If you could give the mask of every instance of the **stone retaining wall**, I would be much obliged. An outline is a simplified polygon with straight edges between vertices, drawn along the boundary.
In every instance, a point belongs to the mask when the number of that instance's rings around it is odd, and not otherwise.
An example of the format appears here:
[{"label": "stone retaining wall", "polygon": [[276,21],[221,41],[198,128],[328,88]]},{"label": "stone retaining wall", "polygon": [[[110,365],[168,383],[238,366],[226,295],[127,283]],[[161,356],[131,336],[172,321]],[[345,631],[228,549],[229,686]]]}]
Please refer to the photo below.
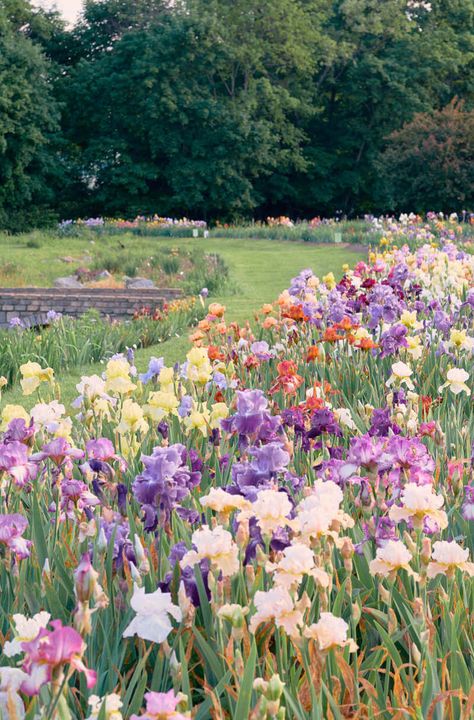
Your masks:
[{"label": "stone retaining wall", "polygon": [[162,307],[164,303],[181,296],[180,290],[171,288],[163,289],[143,289],[137,290],[127,289],[119,290],[103,288],[66,289],[54,288],[25,288],[0,288],[0,327],[8,327],[11,319],[18,317],[27,325],[32,326],[44,325],[47,321],[47,313],[52,310],[69,316],[78,317],[91,308],[97,309],[101,315],[116,319],[124,319],[132,317],[136,310],[146,307],[150,307],[152,311]]}]

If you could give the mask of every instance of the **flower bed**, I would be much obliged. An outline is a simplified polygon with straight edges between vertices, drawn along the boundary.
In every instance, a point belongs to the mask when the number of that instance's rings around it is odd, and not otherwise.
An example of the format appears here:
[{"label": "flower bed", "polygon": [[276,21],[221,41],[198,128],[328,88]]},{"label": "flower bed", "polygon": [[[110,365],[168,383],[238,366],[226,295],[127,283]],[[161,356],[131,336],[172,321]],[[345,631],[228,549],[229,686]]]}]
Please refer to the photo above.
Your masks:
[{"label": "flower bed", "polygon": [[21,717],[67,718],[236,718],[281,718],[468,717],[472,709],[473,640],[471,619],[474,606],[471,522],[474,518],[472,377],[474,286],[474,258],[454,246],[392,249],[373,254],[338,280],[331,274],[321,279],[304,269],[275,303],[262,306],[255,328],[226,325],[224,308],[213,302],[192,336],[193,346],[182,365],[170,368],[154,357],[145,373],[136,371],[132,357],[116,356],[108,362],[104,376],[82,377],[73,416],[59,402],[52,368],[26,361],[20,369],[24,395],[38,394],[38,402],[28,414],[21,406],[2,405],[0,459],[4,507],[0,520],[3,655],[0,702]]},{"label": "flower bed", "polygon": [[145,348],[186,332],[188,327],[196,323],[202,315],[202,309],[195,298],[184,298],[165,303],[161,309],[152,310],[147,305],[137,309],[134,316],[127,321],[103,319],[97,311],[90,311],[75,319],[52,310],[44,314],[47,325],[41,328],[28,328],[19,317],[11,318],[9,330],[0,330],[0,369],[11,385],[18,379],[20,366],[27,361],[33,359],[48,365],[57,372],[106,359],[115,353],[124,351],[130,347]]}]

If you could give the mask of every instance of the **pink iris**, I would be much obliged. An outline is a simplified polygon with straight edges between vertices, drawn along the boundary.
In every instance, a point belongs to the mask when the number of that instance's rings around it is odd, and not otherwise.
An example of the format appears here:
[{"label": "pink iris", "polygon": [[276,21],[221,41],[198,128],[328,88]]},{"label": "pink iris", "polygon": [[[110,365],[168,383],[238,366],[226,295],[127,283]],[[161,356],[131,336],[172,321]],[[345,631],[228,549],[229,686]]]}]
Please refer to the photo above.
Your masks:
[{"label": "pink iris", "polygon": [[12,477],[14,482],[17,486],[22,487],[35,477],[38,469],[36,464],[30,461],[27,447],[21,442],[15,440],[6,444],[0,445],[0,471],[5,471]]},{"label": "pink iris", "polygon": [[30,696],[37,695],[44,684],[51,681],[54,671],[61,670],[63,666],[69,664],[71,668],[79,672],[83,672],[86,678],[87,688],[93,687],[96,681],[96,673],[86,667],[82,659],[86,646],[80,634],[73,627],[63,627],[61,620],[55,620],[50,623],[54,630],[42,628],[34,640],[22,643],[22,648],[25,653],[25,660],[22,669],[30,675],[23,683],[21,688],[24,693]]},{"label": "pink iris", "polygon": [[4,544],[15,554],[17,559],[23,559],[30,556],[30,549],[32,542],[22,537],[23,534],[28,526],[28,522],[26,518],[20,514],[10,514],[0,515],[0,544]]},{"label": "pink iris", "polygon": [[41,452],[37,453],[32,458],[39,461],[49,458],[59,467],[67,460],[79,459],[84,456],[84,452],[78,448],[74,448],[69,444],[65,438],[59,437],[44,445]]},{"label": "pink iris", "polygon": [[120,471],[127,471],[127,464],[123,458],[116,454],[114,446],[110,440],[102,437],[103,438],[93,439],[86,442],[86,451],[89,458],[107,462],[114,460],[119,462]]},{"label": "pink iris", "polygon": [[99,438],[97,439],[89,440],[86,444],[86,450],[89,457],[105,461],[116,458],[114,445],[108,438]]},{"label": "pink iris", "polygon": [[189,715],[185,715],[175,710],[180,700],[174,694],[173,689],[165,693],[153,692],[145,693],[146,705],[146,711],[142,716],[132,715],[130,720],[189,720]]}]

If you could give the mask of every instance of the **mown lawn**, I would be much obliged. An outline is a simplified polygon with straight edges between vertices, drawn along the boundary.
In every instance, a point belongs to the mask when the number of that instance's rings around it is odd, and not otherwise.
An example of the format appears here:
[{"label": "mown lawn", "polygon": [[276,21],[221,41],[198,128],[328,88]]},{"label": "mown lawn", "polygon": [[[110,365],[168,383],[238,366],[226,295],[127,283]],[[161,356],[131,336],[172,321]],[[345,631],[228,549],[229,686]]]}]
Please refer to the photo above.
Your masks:
[{"label": "mown lawn", "polygon": [[[321,276],[329,272],[340,273],[342,265],[347,262],[353,264],[366,256],[367,251],[353,246],[333,246],[279,241],[226,239],[214,238],[202,239],[141,238],[120,235],[120,242],[130,247],[133,242],[142,252],[149,249],[151,255],[157,246],[194,246],[198,244],[205,252],[217,253],[223,258],[229,269],[230,281],[224,294],[209,299],[226,305],[226,318],[240,323],[252,319],[254,310],[258,309],[264,302],[272,302],[289,283],[290,279],[305,267],[311,267],[315,273]],[[65,256],[83,256],[88,249],[93,255],[104,241],[108,247],[117,246],[117,252],[121,252],[118,238],[110,237],[96,240],[92,246],[88,240],[76,238],[47,238],[43,233],[36,235],[40,248],[25,247],[31,236],[7,238],[0,236],[0,247],[2,251],[2,263],[11,262],[18,266],[21,285],[50,285],[55,277],[73,272],[75,265],[62,263],[59,258]],[[188,347],[188,339],[186,335],[136,353],[137,366],[142,369],[153,355],[164,356],[168,364],[183,359]],[[102,373],[103,368],[101,364],[78,368],[60,377],[64,403],[68,403],[76,396],[75,386],[82,374]],[[22,398],[19,388],[14,388],[4,394],[2,402],[35,402],[34,398]],[[7,285],[3,277],[0,284]]]}]

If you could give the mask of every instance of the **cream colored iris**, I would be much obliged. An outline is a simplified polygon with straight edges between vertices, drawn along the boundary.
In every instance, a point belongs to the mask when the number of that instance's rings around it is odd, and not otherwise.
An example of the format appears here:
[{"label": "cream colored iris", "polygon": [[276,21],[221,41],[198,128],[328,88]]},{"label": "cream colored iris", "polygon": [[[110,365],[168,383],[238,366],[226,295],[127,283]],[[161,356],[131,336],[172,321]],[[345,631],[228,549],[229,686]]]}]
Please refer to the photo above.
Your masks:
[{"label": "cream colored iris", "polygon": [[319,650],[324,652],[336,647],[344,648],[348,647],[350,652],[356,652],[358,647],[354,640],[347,638],[348,628],[348,624],[341,618],[335,616],[329,612],[322,612],[318,622],[307,627],[303,633],[306,638],[314,640],[318,643]]},{"label": "cream colored iris", "polygon": [[207,350],[206,348],[201,348],[195,347],[187,353],[187,376],[189,380],[199,384],[205,384],[210,380],[212,373],[212,367],[208,357]]},{"label": "cream colored iris", "polygon": [[54,372],[52,368],[42,368],[38,362],[28,362],[20,366],[20,371],[22,375],[22,378],[20,382],[24,395],[29,395],[39,388],[42,382],[52,383],[54,379]]},{"label": "cream colored iris", "polygon": [[126,399],[123,404],[120,421],[117,427],[117,430],[120,434],[141,432],[146,433],[148,429],[148,425],[144,417],[142,408],[136,403],[130,399]]},{"label": "cream colored iris", "polygon": [[196,549],[188,551],[182,559],[180,564],[182,568],[195,565],[204,559],[208,559],[214,569],[222,573],[224,577],[234,575],[239,569],[238,547],[233,541],[231,533],[219,526],[211,530],[208,526],[204,526],[192,534],[192,542]]},{"label": "cream colored iris", "polygon": [[411,520],[416,528],[422,528],[425,518],[432,519],[441,530],[447,527],[448,521],[446,513],[441,509],[444,504],[444,499],[441,495],[437,495],[434,491],[431,485],[418,485],[415,483],[408,483],[405,487],[401,495],[402,505],[401,507],[395,505],[390,508],[389,517],[396,522]]},{"label": "cream colored iris", "polygon": [[170,415],[177,415],[177,410],[179,406],[179,400],[173,392],[165,392],[162,390],[150,393],[147,404],[143,408],[146,416],[158,423],[164,418]]},{"label": "cream colored iris", "polygon": [[121,394],[126,394],[133,391],[137,386],[131,381],[130,376],[131,366],[125,358],[111,359],[107,364],[105,375],[106,379],[106,383],[105,388],[106,392],[111,392]]},{"label": "cream colored iris", "polygon": [[401,541],[395,540],[388,540],[383,547],[378,548],[376,552],[376,558],[370,562],[369,567],[371,575],[394,576],[397,571],[401,569],[406,570],[409,574],[414,575],[413,571],[409,564],[412,558],[412,556],[410,552]]},{"label": "cream colored iris", "polygon": [[447,387],[456,395],[464,391],[469,397],[471,393],[471,389],[467,386],[466,382],[469,378],[469,373],[461,368],[452,368],[447,373],[447,379],[445,383],[438,388],[441,393],[443,389]]},{"label": "cream colored iris", "polygon": [[427,573],[428,577],[432,578],[439,574],[453,575],[456,569],[466,572],[471,576],[474,576],[474,563],[469,561],[469,549],[463,548],[457,543],[453,541],[436,541],[433,546],[432,561],[428,564]]},{"label": "cream colored iris", "polygon": [[30,416],[26,410],[22,406],[14,404],[7,404],[3,409],[1,415],[2,421],[0,427],[0,431],[4,431],[8,426],[11,421],[15,419],[23,419],[27,425],[30,421]]}]

